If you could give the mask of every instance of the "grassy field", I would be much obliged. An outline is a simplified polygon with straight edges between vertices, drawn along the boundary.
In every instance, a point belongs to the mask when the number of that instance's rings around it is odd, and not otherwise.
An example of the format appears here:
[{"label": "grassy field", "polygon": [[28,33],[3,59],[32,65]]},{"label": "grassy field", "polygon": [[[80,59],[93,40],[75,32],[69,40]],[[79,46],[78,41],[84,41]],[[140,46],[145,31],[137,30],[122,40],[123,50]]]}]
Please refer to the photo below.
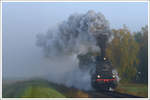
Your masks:
[{"label": "grassy field", "polygon": [[60,98],[61,97],[62,98],[66,97],[62,95],[62,94],[55,90],[51,88],[38,86],[29,86],[24,92],[22,96],[20,97],[26,98],[30,97],[35,98],[50,98],[48,97],[53,98],[57,98],[55,97]]},{"label": "grassy field", "polygon": [[22,98],[20,97],[27,98],[65,98],[65,96],[56,90],[48,81],[42,80],[32,80],[30,81],[17,82],[15,83],[10,85],[6,84],[8,85],[3,85],[3,97],[6,98]]},{"label": "grassy field", "polygon": [[53,85],[57,91],[58,91],[62,93],[68,98],[86,98],[91,97],[89,95],[81,90],[71,87],[72,88],[67,87],[63,85],[59,85],[53,84]]},{"label": "grassy field", "polygon": [[[40,80],[35,79],[37,80],[20,81],[14,83],[8,84],[4,84],[3,82],[3,98],[86,98],[90,97],[87,93],[77,89],[70,87],[72,88],[67,87],[63,85],[57,84],[44,80],[38,79]],[[137,96],[148,97],[148,85],[144,84],[134,84],[125,83],[123,84],[119,84],[119,85],[116,90],[122,93],[130,94],[133,95]]]},{"label": "grassy field", "polygon": [[141,84],[129,83],[125,83],[123,84],[119,84],[119,85],[116,90],[122,93],[125,93],[133,95],[138,96],[146,97],[147,99],[148,95],[148,85],[146,84]]},{"label": "grassy field", "polygon": [[45,80],[37,79],[39,80],[35,79],[37,80],[20,81],[19,83],[19,81],[15,83],[14,82],[10,84],[7,84],[10,82],[4,83],[3,84],[3,98],[67,98],[65,97],[70,98],[88,98],[89,96],[88,94],[80,90],[73,88],[69,88],[63,85],[56,84]]}]

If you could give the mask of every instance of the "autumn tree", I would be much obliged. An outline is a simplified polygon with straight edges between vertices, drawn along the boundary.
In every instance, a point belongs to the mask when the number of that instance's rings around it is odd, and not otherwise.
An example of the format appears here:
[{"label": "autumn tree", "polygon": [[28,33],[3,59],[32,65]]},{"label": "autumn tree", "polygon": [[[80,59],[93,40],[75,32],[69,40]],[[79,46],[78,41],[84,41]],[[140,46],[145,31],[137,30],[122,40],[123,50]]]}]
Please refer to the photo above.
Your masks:
[{"label": "autumn tree", "polygon": [[134,39],[134,37],[128,29],[124,26],[122,29],[114,30],[116,29],[112,30],[113,36],[112,40],[111,41],[108,46],[107,50],[106,50],[108,58],[112,60],[113,66],[117,69],[122,80],[130,81],[135,77],[137,70],[136,65],[137,67],[138,61],[137,54],[139,50],[139,46],[138,45]]},{"label": "autumn tree", "polygon": [[138,78],[138,82],[147,83],[148,81],[148,26],[144,26],[146,27],[142,27],[141,30],[142,31],[136,32],[134,36],[135,36],[135,39],[139,45],[139,49],[140,47],[138,55],[139,61],[138,70],[137,68],[138,72],[137,74]]}]

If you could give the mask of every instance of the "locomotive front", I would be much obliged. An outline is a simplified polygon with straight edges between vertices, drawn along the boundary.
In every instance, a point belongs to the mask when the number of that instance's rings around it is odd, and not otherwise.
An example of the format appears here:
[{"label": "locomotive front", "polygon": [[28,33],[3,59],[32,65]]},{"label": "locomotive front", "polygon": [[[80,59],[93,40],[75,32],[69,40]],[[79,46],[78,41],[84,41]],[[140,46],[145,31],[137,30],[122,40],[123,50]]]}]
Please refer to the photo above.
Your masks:
[{"label": "locomotive front", "polygon": [[108,91],[111,87],[113,89],[117,87],[117,77],[116,73],[113,72],[112,65],[110,61],[108,59],[104,58],[103,61],[102,59],[98,65],[96,65],[96,72],[92,75],[92,79],[90,80],[92,80],[92,84],[93,88],[95,88],[97,90],[104,90]]}]

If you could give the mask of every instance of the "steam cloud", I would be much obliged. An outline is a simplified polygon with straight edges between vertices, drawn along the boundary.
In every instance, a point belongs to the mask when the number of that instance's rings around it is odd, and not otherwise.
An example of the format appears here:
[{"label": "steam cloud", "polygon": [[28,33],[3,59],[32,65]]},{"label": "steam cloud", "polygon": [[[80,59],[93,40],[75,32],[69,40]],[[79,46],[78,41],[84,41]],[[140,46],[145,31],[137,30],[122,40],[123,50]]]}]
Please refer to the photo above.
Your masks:
[{"label": "steam cloud", "polygon": [[94,12],[95,11],[88,11],[87,13],[83,14],[78,14],[76,13],[71,15],[68,19],[69,20],[64,21],[60,24],[58,26],[56,29],[51,29],[45,34],[38,34],[37,37],[37,46],[41,47],[43,49],[45,56],[46,56],[49,63],[49,67],[50,73],[48,79],[59,84],[64,84],[70,87],[73,87],[82,89],[87,90],[92,89],[91,86],[91,77],[90,73],[93,68],[95,67],[88,67],[88,69],[83,71],[78,66],[78,60],[77,55],[81,54],[85,54],[89,52],[99,52],[99,54],[101,49],[97,44],[96,36],[97,37],[101,35],[104,35],[108,37],[110,36],[110,32],[109,25],[108,21],[105,18],[103,14]]}]

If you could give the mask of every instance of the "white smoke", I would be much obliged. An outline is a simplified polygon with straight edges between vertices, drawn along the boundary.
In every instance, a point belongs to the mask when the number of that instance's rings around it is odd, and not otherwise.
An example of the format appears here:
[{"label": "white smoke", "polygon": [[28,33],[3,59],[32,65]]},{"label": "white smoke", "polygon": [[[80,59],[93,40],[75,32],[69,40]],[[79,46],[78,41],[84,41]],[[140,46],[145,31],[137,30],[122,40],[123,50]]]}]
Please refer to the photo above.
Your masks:
[{"label": "white smoke", "polygon": [[[78,66],[78,60],[77,55],[81,54],[85,54],[89,52],[100,52],[100,48],[97,45],[96,37],[100,35],[104,35],[108,36],[110,35],[108,22],[105,18],[101,13],[97,13],[93,11],[88,11],[87,13],[83,14],[78,14],[76,13],[70,16],[67,20],[63,22],[54,30],[50,29],[46,34],[38,34],[37,37],[37,45],[43,49],[44,53],[47,57],[51,63],[49,63],[50,71],[51,69],[49,76],[49,80],[60,84],[64,84],[70,87],[74,87],[82,89],[87,90],[91,89],[91,77],[90,73],[93,67],[88,67],[88,69],[84,71],[82,69],[82,72]],[[53,65],[54,69],[52,67]]]},{"label": "white smoke", "polygon": [[118,84],[120,80],[120,77],[119,77],[117,69],[113,69],[112,72],[115,76],[117,80]]}]

